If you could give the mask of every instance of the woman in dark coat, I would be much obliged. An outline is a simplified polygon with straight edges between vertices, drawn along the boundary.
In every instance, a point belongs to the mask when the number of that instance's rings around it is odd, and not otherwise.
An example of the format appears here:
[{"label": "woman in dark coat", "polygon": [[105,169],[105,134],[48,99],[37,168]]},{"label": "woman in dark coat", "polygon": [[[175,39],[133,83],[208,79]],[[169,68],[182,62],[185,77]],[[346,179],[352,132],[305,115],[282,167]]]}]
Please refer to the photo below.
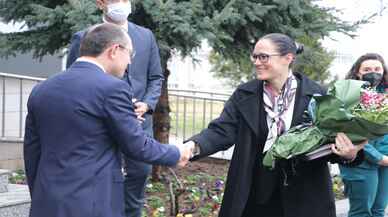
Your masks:
[{"label": "woman in dark coat", "polygon": [[[325,94],[320,86],[303,75],[298,73],[293,73],[290,67],[298,53],[302,51],[292,39],[285,35],[275,33],[264,36],[257,42],[251,57],[256,70],[257,78],[238,87],[226,104],[220,117],[212,121],[205,130],[189,139],[192,146],[195,142],[194,160],[228,148],[235,144],[233,156],[231,161],[223,200],[219,216],[224,217],[335,217],[335,206],[330,175],[327,164],[327,159],[323,159],[306,162],[298,161],[287,161],[278,163],[273,171],[263,167],[262,160],[266,151],[270,148],[277,136],[283,133],[293,126],[306,122],[305,112],[313,94]],[[338,162],[357,162],[361,155],[356,155],[363,146],[354,146],[344,133],[339,133],[332,148],[337,157],[329,157]]]}]

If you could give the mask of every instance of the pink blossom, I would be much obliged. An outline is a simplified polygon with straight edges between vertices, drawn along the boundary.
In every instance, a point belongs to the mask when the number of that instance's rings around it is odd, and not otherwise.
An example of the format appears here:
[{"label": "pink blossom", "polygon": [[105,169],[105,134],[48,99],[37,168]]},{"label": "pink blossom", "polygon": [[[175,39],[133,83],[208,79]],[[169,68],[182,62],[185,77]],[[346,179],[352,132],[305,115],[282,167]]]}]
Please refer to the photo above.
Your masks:
[{"label": "pink blossom", "polygon": [[372,90],[366,89],[362,91],[360,101],[361,108],[364,110],[377,110],[384,107],[388,106],[388,94],[380,93],[378,93]]}]

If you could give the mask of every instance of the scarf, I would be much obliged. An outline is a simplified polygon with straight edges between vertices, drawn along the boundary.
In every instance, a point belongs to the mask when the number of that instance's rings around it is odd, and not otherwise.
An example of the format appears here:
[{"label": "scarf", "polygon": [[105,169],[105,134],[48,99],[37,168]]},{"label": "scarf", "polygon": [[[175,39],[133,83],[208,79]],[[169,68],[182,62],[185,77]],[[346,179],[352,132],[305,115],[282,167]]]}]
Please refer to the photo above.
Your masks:
[{"label": "scarf", "polygon": [[264,84],[263,101],[264,99],[264,107],[268,117],[271,119],[271,123],[269,125],[269,130],[266,142],[264,148],[263,152],[264,152],[270,149],[278,136],[282,135],[287,130],[285,119],[286,112],[290,107],[295,97],[297,86],[297,81],[295,77],[291,71],[285,83],[279,96],[277,97],[274,92],[273,88],[266,81]]}]

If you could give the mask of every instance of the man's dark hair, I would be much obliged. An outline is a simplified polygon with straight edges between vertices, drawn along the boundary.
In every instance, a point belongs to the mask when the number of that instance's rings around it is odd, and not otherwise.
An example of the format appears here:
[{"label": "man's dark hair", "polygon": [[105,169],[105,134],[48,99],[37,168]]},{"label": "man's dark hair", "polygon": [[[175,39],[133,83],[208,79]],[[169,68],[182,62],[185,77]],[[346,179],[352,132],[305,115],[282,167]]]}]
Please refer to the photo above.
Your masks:
[{"label": "man's dark hair", "polygon": [[92,27],[88,29],[81,41],[80,48],[80,56],[87,56],[96,57],[103,53],[107,48],[113,44],[119,44],[124,46],[128,46],[128,36],[118,25],[107,23],[99,24]]}]

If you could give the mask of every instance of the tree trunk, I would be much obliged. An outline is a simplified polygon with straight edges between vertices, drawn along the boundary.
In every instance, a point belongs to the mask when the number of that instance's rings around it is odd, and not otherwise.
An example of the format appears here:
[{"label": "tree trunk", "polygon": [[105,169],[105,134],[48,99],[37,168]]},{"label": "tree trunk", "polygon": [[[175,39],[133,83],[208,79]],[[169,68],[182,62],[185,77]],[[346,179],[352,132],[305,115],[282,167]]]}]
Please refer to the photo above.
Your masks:
[{"label": "tree trunk", "polygon": [[[158,141],[162,143],[169,143],[170,118],[169,114],[170,110],[168,96],[168,79],[170,72],[167,67],[167,62],[170,56],[171,55],[165,55],[161,62],[164,75],[164,80],[162,84],[161,95],[153,115],[153,124],[154,138]],[[154,165],[152,172],[152,181],[160,181],[161,166]]]}]

